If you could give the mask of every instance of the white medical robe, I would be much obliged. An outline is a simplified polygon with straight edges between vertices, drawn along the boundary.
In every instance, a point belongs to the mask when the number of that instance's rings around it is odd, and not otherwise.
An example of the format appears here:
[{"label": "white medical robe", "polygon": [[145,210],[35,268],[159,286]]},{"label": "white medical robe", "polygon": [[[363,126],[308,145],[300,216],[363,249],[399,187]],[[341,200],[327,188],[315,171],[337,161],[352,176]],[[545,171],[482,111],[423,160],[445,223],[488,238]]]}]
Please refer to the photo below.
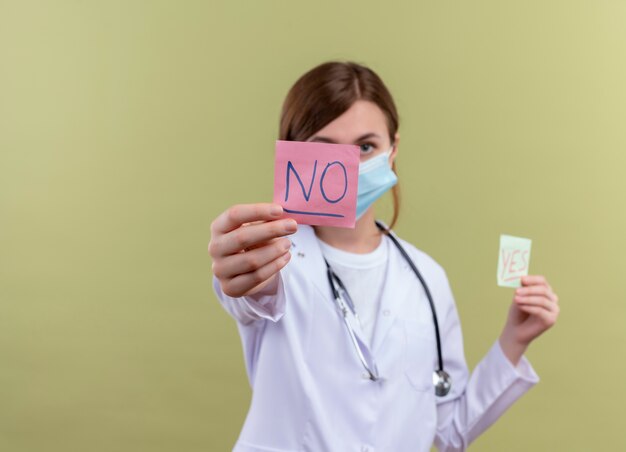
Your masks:
[{"label": "white medical robe", "polygon": [[280,271],[277,295],[232,298],[223,293],[215,276],[212,283],[222,306],[235,320],[241,337],[246,370],[252,389],[251,405],[234,450],[238,452],[293,452],[297,451],[330,452],[427,452],[434,443],[440,451],[462,451],[540,379],[524,355],[516,367],[505,357],[497,339],[470,375],[465,359],[461,327],[453,295],[443,268],[429,256],[405,241],[400,240],[424,277],[433,297],[439,321],[445,370],[451,375],[452,389],[446,397],[436,397],[431,376],[437,367],[437,352],[433,320],[427,297],[420,283],[395,246],[390,247],[389,268],[371,348],[356,322],[349,316],[367,361],[375,365],[383,379],[375,382],[367,378],[333,298],[320,248],[312,226],[300,225],[292,237],[291,261]]}]

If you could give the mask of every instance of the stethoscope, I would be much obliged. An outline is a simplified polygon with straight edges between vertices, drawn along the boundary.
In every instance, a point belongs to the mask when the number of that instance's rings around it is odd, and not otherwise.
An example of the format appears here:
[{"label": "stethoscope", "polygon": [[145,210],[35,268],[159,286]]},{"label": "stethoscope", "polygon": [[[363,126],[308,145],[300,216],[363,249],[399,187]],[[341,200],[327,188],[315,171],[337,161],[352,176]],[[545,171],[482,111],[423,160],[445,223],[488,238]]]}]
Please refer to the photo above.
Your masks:
[{"label": "stethoscope", "polygon": [[[428,299],[432,313],[435,331],[438,357],[438,369],[433,372],[433,384],[435,388],[435,394],[442,397],[448,394],[451,388],[451,377],[443,368],[443,363],[439,327],[433,299],[428,287],[425,281],[412,260],[392,232],[380,222],[376,220],[376,225],[383,233],[389,237],[400,252],[419,280],[423,287]],[[334,272],[331,268],[328,262],[324,258],[327,268],[327,274],[334,298],[336,303],[343,315],[343,319],[346,326],[352,343],[362,364],[368,373],[371,380],[376,381],[381,379],[376,368],[371,369],[363,355],[354,332],[348,320],[348,305],[353,315],[358,321],[358,317],[353,303],[342,281]]]}]

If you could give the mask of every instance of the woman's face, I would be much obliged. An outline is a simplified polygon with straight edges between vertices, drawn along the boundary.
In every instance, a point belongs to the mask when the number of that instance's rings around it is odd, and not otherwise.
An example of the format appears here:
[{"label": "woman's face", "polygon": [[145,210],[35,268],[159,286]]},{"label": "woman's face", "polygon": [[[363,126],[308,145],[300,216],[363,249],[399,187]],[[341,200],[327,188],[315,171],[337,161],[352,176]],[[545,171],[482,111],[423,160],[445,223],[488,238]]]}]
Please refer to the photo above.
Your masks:
[{"label": "woman's face", "polygon": [[[391,145],[385,114],[375,103],[370,101],[358,100],[346,111],[312,136],[307,141],[341,144],[354,144],[360,146],[361,163],[389,149]],[[390,165],[395,158],[400,134],[396,133],[394,143],[394,147],[389,159]]]}]

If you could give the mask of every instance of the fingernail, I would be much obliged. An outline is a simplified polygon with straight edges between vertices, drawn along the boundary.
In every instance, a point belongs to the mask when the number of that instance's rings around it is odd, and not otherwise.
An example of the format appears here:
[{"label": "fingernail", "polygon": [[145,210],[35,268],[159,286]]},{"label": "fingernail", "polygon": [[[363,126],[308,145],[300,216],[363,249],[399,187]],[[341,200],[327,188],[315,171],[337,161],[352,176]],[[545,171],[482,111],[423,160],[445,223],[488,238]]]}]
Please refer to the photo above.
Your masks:
[{"label": "fingernail", "polygon": [[284,251],[288,251],[291,247],[291,242],[290,240],[286,240],[282,245],[283,252]]},{"label": "fingernail", "polygon": [[282,206],[278,205],[272,205],[270,209],[270,214],[273,216],[277,217],[281,215],[282,215],[283,211]]},{"label": "fingernail", "polygon": [[288,232],[295,232],[297,229],[297,223],[293,220],[291,219],[287,221],[285,225],[285,230]]}]

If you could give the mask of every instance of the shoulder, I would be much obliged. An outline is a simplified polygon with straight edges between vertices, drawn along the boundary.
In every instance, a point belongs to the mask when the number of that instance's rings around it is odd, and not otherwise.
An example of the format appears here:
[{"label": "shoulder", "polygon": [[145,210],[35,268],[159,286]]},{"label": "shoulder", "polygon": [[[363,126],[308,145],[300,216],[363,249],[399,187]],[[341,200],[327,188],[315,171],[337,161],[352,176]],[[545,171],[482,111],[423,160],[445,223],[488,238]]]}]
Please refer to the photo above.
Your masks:
[{"label": "shoulder", "polygon": [[445,270],[441,264],[430,255],[424,251],[418,248],[411,243],[395,235],[395,236],[410,256],[415,262],[419,269],[441,276],[445,276]]},{"label": "shoulder", "polygon": [[443,266],[431,256],[422,250],[419,249],[407,241],[396,236],[401,245],[403,246],[427,284],[437,308],[437,312],[441,314],[443,320],[448,316],[448,314],[456,309],[453,291],[446,272]]},{"label": "shoulder", "polygon": [[426,252],[418,248],[411,243],[401,238],[394,234],[400,244],[406,251],[429,286],[432,292],[437,294],[437,297],[450,298],[451,289],[447,274],[442,264]]}]

